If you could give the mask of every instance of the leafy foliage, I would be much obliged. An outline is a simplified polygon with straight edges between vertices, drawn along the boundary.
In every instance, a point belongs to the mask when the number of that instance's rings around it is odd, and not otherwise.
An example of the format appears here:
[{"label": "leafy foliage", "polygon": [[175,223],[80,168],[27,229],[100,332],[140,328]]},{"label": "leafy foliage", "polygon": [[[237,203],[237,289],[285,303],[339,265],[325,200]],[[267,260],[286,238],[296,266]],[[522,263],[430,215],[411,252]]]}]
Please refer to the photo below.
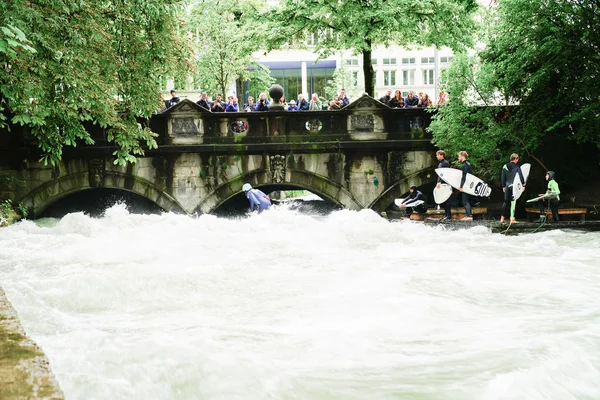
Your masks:
[{"label": "leafy foliage", "polygon": [[336,68],[333,74],[332,79],[328,81],[325,94],[328,99],[333,99],[334,95],[339,94],[340,89],[344,88],[348,97],[352,101],[360,96],[361,90],[357,86],[350,70],[348,69],[344,60]]},{"label": "leafy foliage", "polygon": [[139,122],[156,111],[161,103],[158,82],[163,75],[171,75],[188,67],[184,61],[187,57],[186,42],[177,35],[180,8],[178,0],[100,1],[82,0],[74,2],[63,0],[6,1],[0,4],[0,25],[6,42],[10,47],[0,53],[0,113],[10,116],[12,124],[29,125],[31,134],[38,140],[45,162],[53,163],[61,158],[63,146],[76,146],[80,140],[91,145],[93,141],[83,125],[91,123],[108,129],[107,138],[116,144],[115,163],[135,162],[135,155],[144,154],[143,146],[156,147],[153,133]]},{"label": "leafy foliage", "polygon": [[194,44],[196,53],[196,80],[209,92],[213,95],[217,92],[226,95],[230,86],[238,79],[246,80],[251,78],[256,79],[258,86],[270,82],[270,71],[264,66],[257,67],[252,54],[259,49],[264,41],[266,31],[262,29],[260,20],[256,18],[257,9],[261,7],[261,2],[245,1],[199,0],[194,5],[187,19],[187,27],[195,36]]},{"label": "leafy foliage", "polygon": [[296,45],[300,45],[311,34],[317,34],[315,49],[324,58],[337,50],[352,49],[355,53],[363,55],[363,69],[365,76],[365,91],[370,94],[374,94],[371,53],[374,46],[397,44],[403,46],[417,45],[428,46],[432,45],[445,46],[457,50],[471,44],[472,13],[477,9],[476,0],[438,0],[428,1],[406,0],[286,0],[273,10],[269,10],[263,17],[271,23],[271,34],[268,41],[269,49],[278,48],[294,39]]},{"label": "leafy foliage", "polygon": [[491,177],[498,175],[500,164],[505,163],[512,152],[523,153],[546,169],[542,153],[548,154],[557,141],[572,140],[600,145],[600,80],[600,1],[563,1],[549,2],[538,0],[525,1],[513,0],[502,0],[484,16],[480,41],[485,45],[478,55],[457,57],[449,73],[448,86],[449,100],[447,106],[440,109],[431,126],[437,145],[452,151],[466,149]]}]

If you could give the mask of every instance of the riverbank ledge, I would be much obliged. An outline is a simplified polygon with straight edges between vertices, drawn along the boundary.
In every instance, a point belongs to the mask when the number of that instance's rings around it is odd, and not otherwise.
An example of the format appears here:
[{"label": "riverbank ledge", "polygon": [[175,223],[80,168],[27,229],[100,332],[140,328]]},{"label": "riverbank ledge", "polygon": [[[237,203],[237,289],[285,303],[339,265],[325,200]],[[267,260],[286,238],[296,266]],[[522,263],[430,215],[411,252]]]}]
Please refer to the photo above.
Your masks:
[{"label": "riverbank ledge", "polygon": [[64,395],[50,369],[49,361],[41,349],[34,341],[27,337],[14,309],[6,297],[4,291],[0,287],[0,399],[9,400],[41,399],[54,400],[64,399]]}]

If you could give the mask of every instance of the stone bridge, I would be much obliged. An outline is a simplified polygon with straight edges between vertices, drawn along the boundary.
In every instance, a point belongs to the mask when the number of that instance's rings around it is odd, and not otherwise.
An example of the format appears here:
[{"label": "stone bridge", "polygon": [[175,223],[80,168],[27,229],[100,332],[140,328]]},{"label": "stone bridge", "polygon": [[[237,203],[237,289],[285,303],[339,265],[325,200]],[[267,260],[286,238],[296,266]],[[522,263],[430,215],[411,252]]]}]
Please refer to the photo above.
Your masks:
[{"label": "stone bridge", "polygon": [[9,198],[26,206],[34,217],[40,215],[46,208],[70,194],[93,188],[119,189],[135,193],[152,201],[165,210],[188,213],[211,213],[240,193],[242,185],[247,182],[266,191],[296,188],[308,190],[343,207],[354,210],[369,208],[379,212],[391,207],[394,199],[407,193],[410,185],[432,184],[436,179],[434,149],[425,129],[429,122],[429,113],[420,109],[392,109],[365,95],[340,111],[298,112],[277,111],[250,113],[212,113],[186,100],[146,122],[158,136],[159,149],[149,151],[135,163],[124,166],[114,165],[111,153],[115,149],[106,140],[106,132],[96,127],[89,127],[96,144],[64,149],[63,160],[54,166],[46,166],[39,162],[39,151],[33,138],[29,137],[25,128],[13,133],[0,132],[0,173],[15,180],[0,180],[0,199]]}]

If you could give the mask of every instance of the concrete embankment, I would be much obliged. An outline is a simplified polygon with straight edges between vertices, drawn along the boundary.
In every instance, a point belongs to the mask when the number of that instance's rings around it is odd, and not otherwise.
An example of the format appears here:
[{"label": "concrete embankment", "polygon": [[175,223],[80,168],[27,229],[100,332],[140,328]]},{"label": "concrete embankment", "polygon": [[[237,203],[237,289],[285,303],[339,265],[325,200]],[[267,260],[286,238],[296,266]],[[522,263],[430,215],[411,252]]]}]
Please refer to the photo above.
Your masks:
[{"label": "concrete embankment", "polygon": [[49,361],[39,346],[33,341],[27,337],[14,309],[7,299],[4,292],[0,287],[0,399],[5,400],[45,399],[52,400],[64,399],[64,396],[55,378],[50,369]]}]

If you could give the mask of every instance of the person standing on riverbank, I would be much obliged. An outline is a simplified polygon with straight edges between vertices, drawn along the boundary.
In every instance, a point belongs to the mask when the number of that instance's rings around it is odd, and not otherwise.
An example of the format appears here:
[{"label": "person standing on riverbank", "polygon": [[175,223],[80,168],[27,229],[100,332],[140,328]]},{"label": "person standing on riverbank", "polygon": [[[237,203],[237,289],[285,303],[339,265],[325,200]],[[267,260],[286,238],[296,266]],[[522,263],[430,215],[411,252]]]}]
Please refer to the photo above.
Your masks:
[{"label": "person standing on riverbank", "polygon": [[466,180],[467,173],[472,173],[472,168],[471,164],[467,161],[468,157],[468,153],[465,151],[460,151],[458,154],[458,161],[462,163],[462,168],[461,166],[462,174],[462,178],[460,184],[459,190],[462,196],[462,200],[465,208],[466,216],[460,220],[464,221],[473,221],[470,199],[470,195],[463,191],[463,186]]},{"label": "person standing on riverbank", "polygon": [[268,209],[272,204],[270,198],[263,192],[258,189],[253,189],[249,183],[245,183],[242,188],[243,191],[248,199],[250,203],[250,211],[253,212],[258,205],[259,214]]},{"label": "person standing on riverbank", "polygon": [[[436,153],[436,157],[439,162],[438,168],[450,168],[451,166],[449,162],[445,158],[445,152],[442,150],[438,150]],[[452,220],[450,199],[448,199],[441,204],[445,211],[445,215],[441,220]],[[444,182],[439,175],[436,186],[439,189]]]},{"label": "person standing on riverbank", "polygon": [[[555,180],[555,171],[548,171],[545,177],[548,182],[547,191],[545,194],[539,194],[540,197],[545,196],[538,200],[540,211],[540,218],[534,222],[545,222],[546,218],[546,210],[549,206],[552,212],[553,222],[555,223],[559,222],[558,214],[558,210],[560,197],[560,191],[558,183]],[[547,199],[548,203],[545,203]]]},{"label": "person standing on riverbank", "polygon": [[501,182],[504,194],[504,201],[502,209],[502,215],[499,223],[504,223],[506,218],[510,218],[510,223],[517,223],[514,218],[513,197],[513,183],[517,174],[518,174],[523,184],[523,190],[525,190],[525,181],[520,166],[518,165],[519,159],[518,154],[514,153],[510,156],[510,162],[506,164],[502,167]]}]

